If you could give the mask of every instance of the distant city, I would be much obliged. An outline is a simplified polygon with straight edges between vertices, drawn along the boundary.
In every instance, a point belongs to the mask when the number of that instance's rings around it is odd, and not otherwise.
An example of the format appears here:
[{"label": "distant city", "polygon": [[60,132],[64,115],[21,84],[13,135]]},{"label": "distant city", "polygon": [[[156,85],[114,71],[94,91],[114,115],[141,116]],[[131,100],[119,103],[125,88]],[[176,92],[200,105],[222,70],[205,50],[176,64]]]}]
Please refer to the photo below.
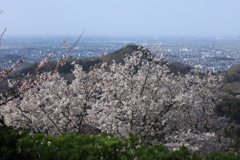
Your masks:
[{"label": "distant city", "polygon": [[[141,45],[150,50],[154,46],[161,45],[162,52],[165,58],[171,61],[177,61],[191,66],[198,69],[202,72],[212,71],[213,72],[224,71],[233,66],[240,63],[240,39],[236,37],[232,38],[206,37],[202,38],[192,37],[185,38],[163,37],[85,37],[83,36],[79,42],[68,55],[75,58],[86,58],[96,56],[102,56],[107,53],[115,51],[129,44],[136,44]],[[18,60],[22,58],[26,65],[30,63],[38,62],[49,54],[49,53],[56,52],[56,59],[67,53],[69,49],[78,37],[72,37],[68,38],[62,37],[40,37],[36,38],[32,37],[22,38],[7,38],[3,37],[3,41],[0,48],[0,66],[1,68],[9,66],[13,64]],[[62,45],[62,40],[66,40],[66,44]]]}]

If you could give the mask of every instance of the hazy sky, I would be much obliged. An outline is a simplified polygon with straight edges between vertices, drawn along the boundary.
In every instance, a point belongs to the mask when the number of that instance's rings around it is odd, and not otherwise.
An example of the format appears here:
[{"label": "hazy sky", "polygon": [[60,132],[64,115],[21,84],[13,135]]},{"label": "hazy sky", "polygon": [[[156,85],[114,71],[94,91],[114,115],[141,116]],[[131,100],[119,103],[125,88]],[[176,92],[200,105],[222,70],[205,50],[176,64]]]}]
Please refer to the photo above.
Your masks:
[{"label": "hazy sky", "polygon": [[240,35],[240,0],[2,0],[0,3],[0,10],[4,10],[0,17],[0,32],[6,28],[8,28],[6,35],[15,35],[19,36],[26,35],[78,35],[86,28],[85,36],[232,36],[236,37]]}]

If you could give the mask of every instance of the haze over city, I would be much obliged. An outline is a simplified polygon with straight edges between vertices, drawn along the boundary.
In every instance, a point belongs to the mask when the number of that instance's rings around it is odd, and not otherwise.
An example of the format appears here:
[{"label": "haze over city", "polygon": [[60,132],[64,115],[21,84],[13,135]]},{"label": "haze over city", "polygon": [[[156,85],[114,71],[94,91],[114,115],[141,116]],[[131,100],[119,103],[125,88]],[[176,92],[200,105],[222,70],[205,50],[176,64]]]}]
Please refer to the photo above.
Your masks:
[{"label": "haze over city", "polygon": [[81,34],[84,29],[87,29],[83,36],[227,36],[238,37],[240,34],[240,8],[240,0],[203,0],[199,1],[185,0],[178,1],[178,0],[131,0],[105,0],[101,1],[97,0],[90,0],[86,1],[72,0],[65,1],[53,0],[50,1],[44,0],[39,1],[25,0],[20,1],[12,0],[2,1],[0,8],[3,12],[0,16],[0,31],[2,32],[6,27],[8,29],[4,36],[33,36],[56,35],[63,35],[72,36]]}]

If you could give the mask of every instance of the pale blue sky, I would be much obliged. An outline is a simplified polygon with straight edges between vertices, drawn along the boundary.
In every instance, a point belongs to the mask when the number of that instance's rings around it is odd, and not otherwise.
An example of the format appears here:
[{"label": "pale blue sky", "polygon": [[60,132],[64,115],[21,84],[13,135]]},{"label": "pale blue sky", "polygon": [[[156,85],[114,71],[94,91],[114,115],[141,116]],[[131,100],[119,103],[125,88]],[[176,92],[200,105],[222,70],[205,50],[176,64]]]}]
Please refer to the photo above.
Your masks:
[{"label": "pale blue sky", "polygon": [[4,11],[0,16],[0,33],[5,27],[8,28],[6,35],[14,35],[18,36],[25,35],[78,35],[86,28],[85,36],[231,36],[236,37],[240,35],[240,0],[2,0],[0,3],[0,10]]}]

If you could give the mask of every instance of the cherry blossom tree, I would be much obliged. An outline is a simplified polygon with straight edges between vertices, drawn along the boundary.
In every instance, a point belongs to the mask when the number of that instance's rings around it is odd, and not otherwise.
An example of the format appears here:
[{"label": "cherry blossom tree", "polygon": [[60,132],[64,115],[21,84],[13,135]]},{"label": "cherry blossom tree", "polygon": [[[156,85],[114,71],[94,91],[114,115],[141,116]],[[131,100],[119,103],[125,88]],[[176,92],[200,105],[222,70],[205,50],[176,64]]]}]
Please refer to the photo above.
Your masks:
[{"label": "cherry blossom tree", "polygon": [[140,136],[143,144],[165,144],[168,148],[173,149],[177,148],[183,144],[187,146],[192,150],[200,152],[204,154],[219,150],[223,151],[231,144],[230,140],[220,136],[221,132],[227,124],[227,119],[223,117],[217,117],[213,110],[215,106],[220,100],[218,96],[222,78],[213,76],[209,73],[200,79],[198,72],[194,72],[184,75],[175,75],[169,72],[167,61],[156,56],[157,47],[150,52],[140,46],[138,51],[126,56],[124,60],[124,64],[118,64],[114,61],[110,66],[106,63],[93,67],[89,73],[85,73],[80,65],[74,64],[75,68],[73,71],[75,78],[71,84],[67,85],[66,81],[57,74],[42,83],[40,83],[35,87],[29,89],[22,94],[21,98],[11,100],[2,107],[0,111],[4,116],[7,124],[20,128],[29,128],[33,134],[40,132],[47,134],[56,135],[62,132],[67,132],[77,130],[80,132],[82,124],[86,123],[106,132],[111,133],[123,138],[128,136],[128,132],[132,132]]},{"label": "cherry blossom tree", "polygon": [[96,101],[97,96],[96,91],[100,91],[96,87],[98,86],[94,85],[99,81],[97,77],[91,72],[86,74],[79,65],[75,65],[75,70],[72,72],[76,75],[80,75],[73,81],[71,85],[67,85],[67,82],[61,77],[57,74],[55,74],[42,83],[30,89],[23,93],[22,98],[17,98],[13,99],[0,109],[0,111],[4,114],[6,123],[17,128],[30,129],[30,133],[34,134],[37,133],[44,133],[50,135],[57,135],[63,132],[68,132],[77,131],[81,134],[82,124],[85,124],[84,118],[87,114],[87,110],[91,108],[90,106]]},{"label": "cherry blossom tree", "polygon": [[121,137],[126,137],[130,131],[138,135],[143,139],[145,144],[151,144],[162,143],[173,149],[183,144],[191,146],[193,150],[203,151],[208,146],[212,146],[209,152],[216,150],[224,150],[231,142],[227,139],[222,138],[222,141],[220,142],[217,135],[221,133],[222,129],[227,125],[227,119],[223,117],[217,117],[213,110],[215,106],[219,101],[218,96],[218,89],[221,83],[221,77],[215,77],[209,73],[204,78],[200,78],[197,72],[193,72],[185,75],[175,75],[170,73],[166,63],[162,58],[158,58],[151,53],[140,47],[142,51],[135,52],[132,56],[127,56],[125,60],[125,64],[118,64],[114,62],[110,67],[111,71],[102,73],[101,89],[102,93],[100,97],[88,112],[87,122],[92,125],[98,127],[103,131],[116,134]]}]

